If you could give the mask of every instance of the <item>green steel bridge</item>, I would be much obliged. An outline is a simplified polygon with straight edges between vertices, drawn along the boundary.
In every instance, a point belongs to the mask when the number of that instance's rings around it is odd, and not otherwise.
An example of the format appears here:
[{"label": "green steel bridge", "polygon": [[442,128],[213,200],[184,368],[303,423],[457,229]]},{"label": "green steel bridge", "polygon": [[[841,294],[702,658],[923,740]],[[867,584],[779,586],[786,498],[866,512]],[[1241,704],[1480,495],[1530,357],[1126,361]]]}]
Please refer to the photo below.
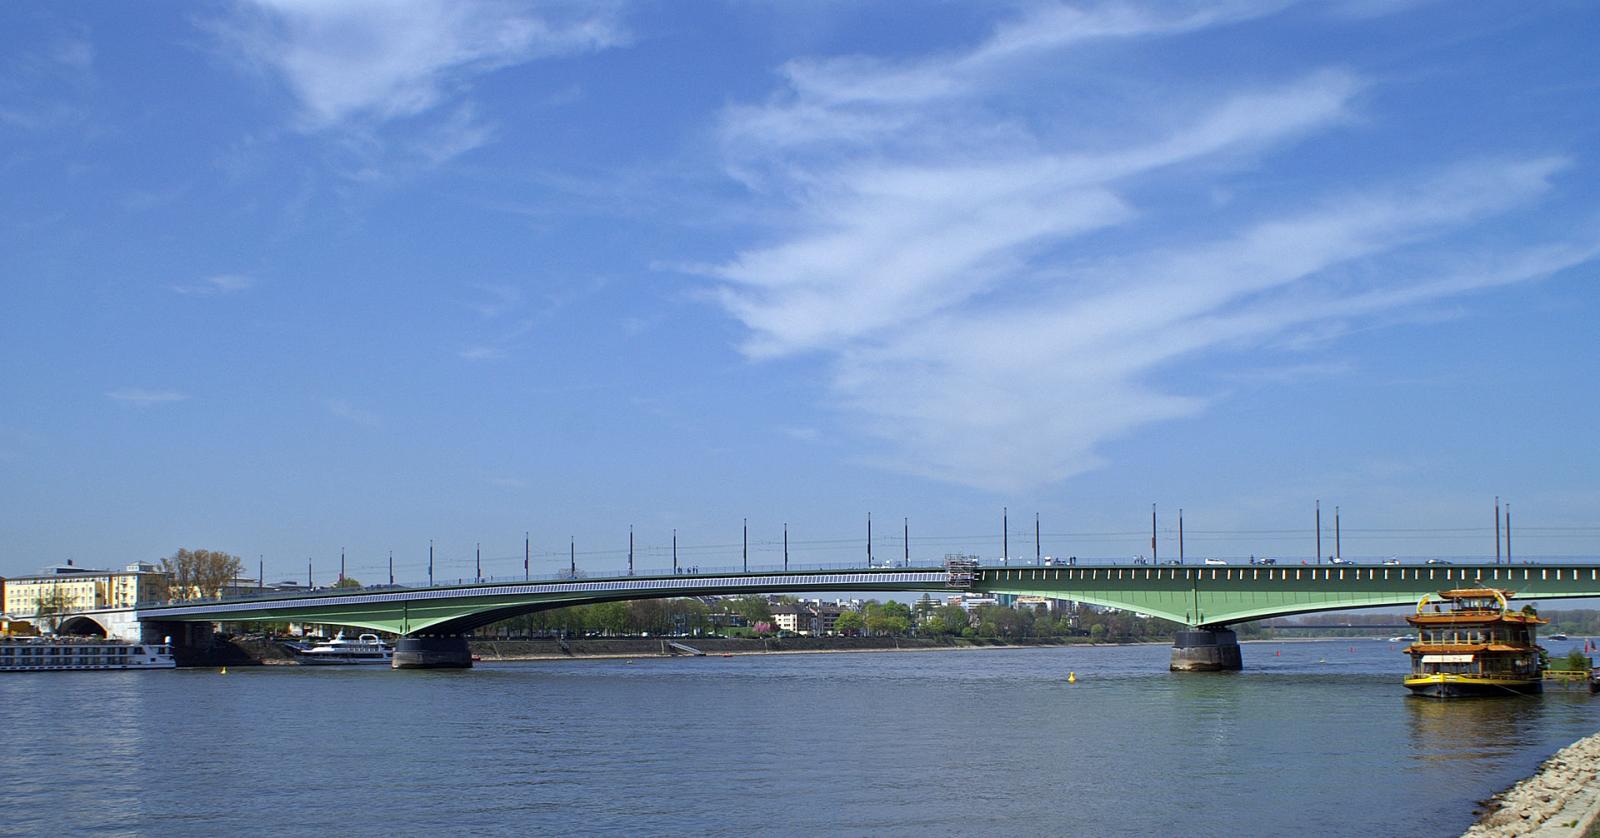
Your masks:
[{"label": "green steel bridge", "polygon": [[464,654],[466,634],[473,629],[520,614],[567,606],[622,600],[717,595],[841,592],[962,592],[1042,596],[1128,610],[1188,625],[1174,644],[1174,669],[1237,669],[1237,645],[1227,625],[1300,613],[1414,604],[1424,595],[1453,588],[1487,586],[1509,591],[1514,599],[1600,597],[1600,561],[1582,564],[1466,565],[1183,565],[974,566],[961,569],[910,567],[842,570],[691,574],[502,582],[419,588],[335,590],[140,607],[133,617],[150,628],[185,623],[298,621],[366,628],[400,635],[397,660],[409,645],[456,650],[444,656],[452,661]]}]

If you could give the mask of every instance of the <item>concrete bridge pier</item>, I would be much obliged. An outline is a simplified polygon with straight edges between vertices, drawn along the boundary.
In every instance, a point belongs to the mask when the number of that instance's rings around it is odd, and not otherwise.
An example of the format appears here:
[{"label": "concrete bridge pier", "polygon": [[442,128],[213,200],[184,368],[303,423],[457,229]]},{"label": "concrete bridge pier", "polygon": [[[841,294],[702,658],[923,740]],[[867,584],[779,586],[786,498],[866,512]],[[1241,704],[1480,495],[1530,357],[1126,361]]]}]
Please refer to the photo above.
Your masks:
[{"label": "concrete bridge pier", "polygon": [[472,668],[472,659],[467,635],[412,635],[397,637],[392,662],[392,669],[427,669]]},{"label": "concrete bridge pier", "polygon": [[1235,632],[1224,625],[1193,626],[1176,634],[1171,656],[1170,671],[1237,671],[1242,669],[1242,656]]}]

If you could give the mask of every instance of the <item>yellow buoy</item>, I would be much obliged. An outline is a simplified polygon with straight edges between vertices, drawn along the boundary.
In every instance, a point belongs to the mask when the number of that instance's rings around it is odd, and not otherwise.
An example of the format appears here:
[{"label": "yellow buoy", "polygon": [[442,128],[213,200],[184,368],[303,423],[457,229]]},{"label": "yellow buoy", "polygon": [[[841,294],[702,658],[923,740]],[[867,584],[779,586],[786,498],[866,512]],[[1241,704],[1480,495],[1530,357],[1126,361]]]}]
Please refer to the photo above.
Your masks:
[{"label": "yellow buoy", "polygon": [[1075,672],[1069,672],[1069,675],[1067,681],[1069,684],[1076,683],[1076,677]]}]

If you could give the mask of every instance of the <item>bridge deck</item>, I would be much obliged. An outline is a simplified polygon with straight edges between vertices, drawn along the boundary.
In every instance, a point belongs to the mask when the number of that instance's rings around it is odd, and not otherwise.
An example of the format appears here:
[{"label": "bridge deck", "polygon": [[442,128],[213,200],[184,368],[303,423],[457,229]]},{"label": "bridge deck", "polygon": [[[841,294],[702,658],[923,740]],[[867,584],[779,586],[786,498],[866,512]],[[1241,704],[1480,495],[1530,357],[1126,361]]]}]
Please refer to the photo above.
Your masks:
[{"label": "bridge deck", "polygon": [[[1519,599],[1600,596],[1600,563],[1551,565],[1307,566],[1163,566],[980,567],[973,576],[971,592],[1036,595],[1125,609],[1191,625],[1218,625],[1305,612],[1413,604],[1426,594],[1455,587],[1484,586],[1503,588]],[[613,600],[709,595],[832,592],[952,592],[945,570],[929,568],[875,568],[854,570],[697,574],[460,585],[443,587],[317,592],[138,608],[137,619],[152,621],[305,621],[362,627],[398,633],[459,632],[529,611]]]}]

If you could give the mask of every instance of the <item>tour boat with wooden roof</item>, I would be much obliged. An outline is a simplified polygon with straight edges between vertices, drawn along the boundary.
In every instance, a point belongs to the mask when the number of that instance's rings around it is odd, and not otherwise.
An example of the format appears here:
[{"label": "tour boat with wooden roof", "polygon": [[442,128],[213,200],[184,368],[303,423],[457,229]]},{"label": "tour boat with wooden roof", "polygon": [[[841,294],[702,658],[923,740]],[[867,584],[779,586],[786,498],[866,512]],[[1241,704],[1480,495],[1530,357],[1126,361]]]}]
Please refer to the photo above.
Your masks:
[{"label": "tour boat with wooden roof", "polygon": [[1403,682],[1415,695],[1442,698],[1542,693],[1541,649],[1535,642],[1536,626],[1548,622],[1531,613],[1511,610],[1506,592],[1490,588],[1453,589],[1423,597],[1407,622],[1417,629],[1417,640],[1404,650],[1412,656],[1411,674]]}]

